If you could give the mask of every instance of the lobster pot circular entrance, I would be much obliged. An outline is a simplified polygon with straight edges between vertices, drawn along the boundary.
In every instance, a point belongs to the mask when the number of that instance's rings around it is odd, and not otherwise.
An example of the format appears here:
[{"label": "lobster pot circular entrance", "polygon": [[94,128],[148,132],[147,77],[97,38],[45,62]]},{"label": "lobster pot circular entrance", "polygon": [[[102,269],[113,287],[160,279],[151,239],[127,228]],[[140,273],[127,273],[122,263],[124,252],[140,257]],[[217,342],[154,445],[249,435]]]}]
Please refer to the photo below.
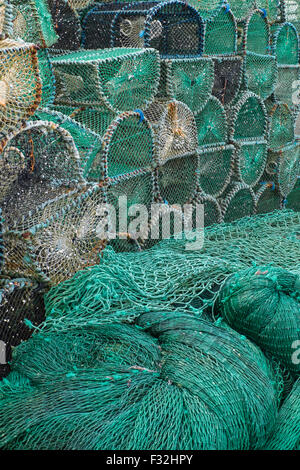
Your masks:
[{"label": "lobster pot circular entrance", "polygon": [[34,113],[40,103],[41,99],[42,86],[39,73],[37,50],[36,46],[7,39],[0,41],[0,133],[6,134],[11,129],[17,126],[20,121],[27,119]]},{"label": "lobster pot circular entrance", "polygon": [[198,162],[197,173],[198,183],[201,190],[207,194],[215,197],[220,196],[227,186],[230,180],[233,171],[235,158],[235,147],[232,145],[217,145],[215,146],[198,148]]},{"label": "lobster pot circular entrance", "polygon": [[84,187],[79,190],[68,192],[44,203],[28,214],[26,218],[7,227],[3,234],[5,253],[4,271],[8,274],[15,273],[23,276],[35,278],[51,285],[61,282],[71,277],[79,270],[91,265],[99,263],[103,244],[98,231],[103,215],[100,209],[105,202],[103,190],[98,186]]},{"label": "lobster pot circular entrance", "polygon": [[49,10],[47,0],[22,0],[20,1],[15,1],[11,2],[13,6],[13,18],[12,23],[13,25],[12,38],[19,40],[20,39],[26,42],[35,44],[42,47],[50,47],[57,41],[58,37],[54,29],[52,18]]},{"label": "lobster pot circular entrance", "polygon": [[198,165],[198,158],[196,153],[195,154],[187,155],[171,159],[158,167],[157,174],[158,192],[162,201],[168,204],[183,205],[191,202],[194,197],[195,197],[197,189],[197,177],[196,173]]},{"label": "lobster pot circular entrance", "polygon": [[217,13],[215,16],[207,20],[205,26],[205,31],[204,54],[213,56],[218,55],[231,55],[237,53],[237,24],[233,14],[226,4]]},{"label": "lobster pot circular entrance", "polygon": [[201,58],[166,59],[162,59],[161,64],[161,77],[158,96],[162,98],[177,100],[186,104],[191,110],[194,113],[201,111],[207,102],[211,93],[214,82],[214,64],[212,59],[200,57]]},{"label": "lobster pot circular entrance", "polygon": [[256,10],[251,12],[250,16],[243,21],[239,23],[238,28],[238,48],[239,52],[252,52],[257,54],[268,55],[270,52],[270,29],[267,18],[264,12],[260,10]]},{"label": "lobster pot circular entrance", "polygon": [[289,23],[285,23],[283,24],[272,28],[272,47],[273,53],[276,57],[279,65],[299,65],[299,39],[297,31],[294,25]]},{"label": "lobster pot circular entrance", "polygon": [[269,150],[265,178],[275,182],[279,189],[282,195],[286,198],[293,189],[298,179],[300,167],[300,144],[295,142],[277,151]]},{"label": "lobster pot circular entrance", "polygon": [[144,109],[152,100],[158,88],[160,70],[158,52],[152,49],[146,50],[127,49],[118,48],[114,49],[81,51],[54,56],[51,60],[56,79],[56,94],[55,103],[70,106],[103,106],[114,112],[129,111],[138,108]]},{"label": "lobster pot circular entrance", "polygon": [[7,362],[11,360],[11,349],[30,337],[33,331],[32,325],[37,326],[43,321],[45,315],[43,297],[43,287],[33,280],[23,278],[15,279],[6,279],[4,278],[0,280],[0,342],[3,342],[5,346],[5,351],[0,351],[7,357],[3,357]]},{"label": "lobster pot circular entrance", "polygon": [[160,164],[164,164],[167,160],[188,155],[195,152],[198,145],[196,124],[194,116],[190,109],[182,102],[175,101],[160,101],[156,100],[145,112],[145,116],[152,126],[155,136],[156,155]]},{"label": "lobster pot circular entrance", "polygon": [[227,140],[227,134],[228,130],[225,109],[217,98],[211,97],[204,108],[201,112],[195,114],[195,119],[197,131],[198,141],[199,148],[219,145],[223,145]]},{"label": "lobster pot circular entrance", "polygon": [[270,24],[272,24],[281,19],[281,4],[284,3],[280,0],[256,0],[256,4],[257,8],[263,11],[266,16],[269,23]]},{"label": "lobster pot circular entrance", "polygon": [[269,102],[268,106],[269,122],[269,148],[275,151],[280,149],[286,146],[294,141],[295,136],[294,119],[293,114],[287,104],[279,103],[274,104]]},{"label": "lobster pot circular entrance", "polygon": [[255,0],[247,0],[249,1],[241,0],[234,0],[230,1],[230,8],[235,17],[237,21],[241,21],[244,20],[249,17],[250,12],[255,8]]},{"label": "lobster pot circular entrance", "polygon": [[268,144],[266,140],[255,140],[250,142],[244,141],[237,144],[237,149],[236,168],[237,174],[244,183],[248,185],[253,186],[258,182],[264,171],[267,159],[267,154]]},{"label": "lobster pot circular entrance", "polygon": [[1,174],[5,175],[0,184],[0,200],[3,216],[8,226],[24,219],[37,206],[59,195],[83,181],[79,155],[70,133],[51,122],[37,121],[30,122],[8,135],[0,144],[0,162]]},{"label": "lobster pot circular entrance", "polygon": [[274,91],[274,96],[276,100],[287,104],[292,107],[292,106],[296,106],[299,104],[300,96],[297,86],[296,86],[300,79],[300,65],[278,65],[278,79],[277,84]]},{"label": "lobster pot circular entrance", "polygon": [[263,214],[271,212],[278,210],[282,208],[282,196],[280,191],[276,188],[275,183],[261,182],[261,183],[255,194],[256,204],[256,214]]},{"label": "lobster pot circular entrance", "polygon": [[68,50],[76,50],[80,48],[81,36],[81,26],[79,17],[75,10],[71,6],[69,1],[67,2],[64,0],[48,0],[50,10],[53,20],[54,28],[58,38],[54,45],[55,49]]},{"label": "lobster pot circular entrance", "polygon": [[229,106],[236,97],[239,91],[241,85],[243,73],[243,61],[241,57],[237,56],[225,56],[221,57],[213,57],[214,64],[215,68],[215,73],[214,84],[212,94],[219,99],[221,103],[225,106]]},{"label": "lobster pot circular entrance", "polygon": [[259,54],[251,52],[246,52],[244,59],[244,86],[250,91],[260,96],[264,100],[268,98],[274,91],[277,85],[278,75],[277,64],[275,56]]},{"label": "lobster pot circular entrance", "polygon": [[255,195],[252,189],[248,186],[242,183],[233,183],[226,191],[222,197],[220,201],[223,219],[224,222],[231,222],[235,220],[246,216],[250,216],[254,214],[255,210]]},{"label": "lobster pot circular entrance", "polygon": [[253,140],[264,140],[267,136],[267,112],[264,104],[260,97],[250,92],[242,94],[233,108],[232,107],[228,114],[229,122],[229,137],[233,142],[237,142]]}]

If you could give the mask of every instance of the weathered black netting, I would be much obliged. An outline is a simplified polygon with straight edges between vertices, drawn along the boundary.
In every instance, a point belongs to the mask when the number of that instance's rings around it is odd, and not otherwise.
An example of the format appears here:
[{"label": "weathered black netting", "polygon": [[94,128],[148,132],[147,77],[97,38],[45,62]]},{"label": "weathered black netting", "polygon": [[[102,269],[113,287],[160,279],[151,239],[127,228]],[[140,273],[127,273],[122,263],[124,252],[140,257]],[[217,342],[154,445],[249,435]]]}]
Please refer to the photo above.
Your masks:
[{"label": "weathered black netting", "polygon": [[52,47],[57,49],[68,50],[75,50],[79,49],[80,45],[81,37],[81,26],[79,18],[76,12],[69,3],[64,0],[46,0],[48,1],[53,20],[53,24],[55,31],[58,36],[58,39]]},{"label": "weathered black netting", "polygon": [[229,105],[236,97],[240,87],[242,79],[242,58],[238,56],[226,56],[224,57],[220,57],[214,58],[215,72],[215,77],[213,89],[212,94],[220,100],[223,105]]}]

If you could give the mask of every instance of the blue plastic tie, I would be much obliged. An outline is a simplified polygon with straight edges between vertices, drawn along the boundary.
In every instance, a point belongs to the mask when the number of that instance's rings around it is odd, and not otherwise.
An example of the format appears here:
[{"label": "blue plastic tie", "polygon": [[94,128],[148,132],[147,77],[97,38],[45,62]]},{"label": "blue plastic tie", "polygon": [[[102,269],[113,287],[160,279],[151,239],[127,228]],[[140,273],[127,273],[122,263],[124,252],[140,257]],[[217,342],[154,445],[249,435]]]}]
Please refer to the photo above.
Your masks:
[{"label": "blue plastic tie", "polygon": [[139,109],[136,109],[134,112],[138,113],[140,115],[140,119],[139,122],[143,122],[145,118],[143,111]]},{"label": "blue plastic tie", "polygon": [[267,17],[267,13],[266,9],[261,9],[262,12],[265,19]]},{"label": "blue plastic tie", "polygon": [[225,9],[226,13],[229,12],[231,8],[230,9],[230,5],[228,2],[226,5],[226,11]]}]

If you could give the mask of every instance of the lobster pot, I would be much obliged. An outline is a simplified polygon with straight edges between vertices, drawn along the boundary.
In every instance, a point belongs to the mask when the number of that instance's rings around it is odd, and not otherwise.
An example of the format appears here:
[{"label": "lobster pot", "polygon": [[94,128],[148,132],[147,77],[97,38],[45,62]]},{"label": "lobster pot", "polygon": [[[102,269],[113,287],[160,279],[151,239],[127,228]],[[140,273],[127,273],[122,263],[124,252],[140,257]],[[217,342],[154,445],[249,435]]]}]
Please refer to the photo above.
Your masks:
[{"label": "lobster pot", "polygon": [[238,30],[238,48],[239,52],[245,52],[245,51],[263,55],[268,55],[270,52],[270,29],[267,17],[264,11],[260,10],[253,10],[250,14],[245,20],[239,23]]},{"label": "lobster pot", "polygon": [[185,58],[181,59],[161,59],[161,77],[158,96],[164,98],[178,100],[186,104],[191,110],[194,113],[200,112],[204,107],[208,100],[213,88],[214,80],[214,64],[212,60],[208,58]]},{"label": "lobster pot", "polygon": [[201,55],[203,51],[204,28],[203,21],[195,9],[185,2],[174,0],[166,2],[146,2],[124,3],[100,4],[89,10],[83,21],[83,39],[82,44],[84,48],[91,49],[109,47],[140,47],[153,48],[157,49],[162,57],[176,57],[181,56],[188,57]]},{"label": "lobster pot", "polygon": [[108,179],[105,189],[106,198],[108,206],[108,220],[113,221],[114,225],[111,228],[112,235],[107,242],[117,251],[138,251],[141,246],[141,240],[148,237],[148,229],[149,215],[151,212],[151,205],[153,201],[154,189],[154,177],[152,172],[144,170],[140,170],[123,176]]},{"label": "lobster pot", "polygon": [[268,142],[265,140],[255,140],[247,142],[248,141],[240,142],[237,146],[236,172],[240,179],[246,184],[250,186],[254,186],[258,182],[264,171],[267,159]]},{"label": "lobster pot", "polygon": [[230,185],[220,200],[220,204],[222,213],[223,220],[225,223],[234,221],[243,217],[250,216],[254,214],[255,210],[255,195],[252,189],[247,185],[243,183],[236,182]]},{"label": "lobster pot", "polygon": [[293,142],[295,137],[294,118],[293,114],[288,105],[281,103],[268,103],[269,123],[269,148],[275,151],[284,147],[289,144]]},{"label": "lobster pot", "polygon": [[246,52],[244,59],[244,86],[250,91],[260,96],[264,100],[268,98],[273,93],[277,86],[278,72],[276,58],[275,56],[259,54],[251,52]]},{"label": "lobster pot", "polygon": [[185,104],[178,101],[160,101],[156,100],[145,112],[145,116],[152,126],[155,136],[155,148],[156,156],[160,164],[164,164],[168,160],[195,153],[198,145],[196,123],[192,112]]},{"label": "lobster pot", "polygon": [[256,0],[256,4],[257,8],[261,10],[265,13],[268,20],[269,24],[272,24],[281,19],[281,4],[284,2],[281,0]]},{"label": "lobster pot", "polygon": [[220,223],[222,222],[222,213],[221,208],[216,198],[213,197],[209,195],[202,193],[198,195],[196,199],[196,203],[201,204],[204,206],[204,225],[205,227]]},{"label": "lobster pot", "polygon": [[16,279],[0,279],[0,341],[6,345],[6,361],[10,361],[11,357],[11,349],[30,337],[33,331],[31,326],[38,326],[45,318],[45,312],[43,298],[43,292],[42,287],[34,280],[22,278]]},{"label": "lobster pot", "polygon": [[256,214],[263,214],[271,212],[278,210],[282,208],[282,196],[280,192],[275,186],[275,184],[273,183],[262,182],[259,188],[255,194],[256,204]]},{"label": "lobster pot", "polygon": [[233,142],[237,142],[253,140],[263,140],[267,137],[268,125],[268,120],[266,108],[261,98],[253,93],[248,92],[241,95],[235,104],[230,110],[228,114],[229,122],[229,137]]},{"label": "lobster pot", "polygon": [[296,211],[300,212],[300,180],[299,175],[297,181],[291,192],[288,194],[286,202],[286,208],[288,209],[292,209]]},{"label": "lobster pot", "polygon": [[81,26],[79,17],[75,10],[71,6],[69,1],[61,0],[48,0],[49,6],[54,24],[54,28],[57,35],[58,39],[55,43],[54,47],[58,49],[69,50],[76,50],[80,48],[81,36]]},{"label": "lobster pot", "polygon": [[51,61],[53,66],[56,80],[56,104],[72,106],[103,106],[114,112],[133,110],[137,108],[146,108],[156,93],[158,87],[160,70],[158,52],[152,49],[146,50],[115,48],[117,49],[82,51],[77,51],[52,57]]},{"label": "lobster pot", "polygon": [[213,18],[208,19],[205,26],[205,33],[204,54],[209,55],[231,55],[237,53],[237,24],[234,16],[232,12],[228,7],[228,5],[224,5]]},{"label": "lobster pot", "polygon": [[243,62],[241,57],[237,56],[226,56],[222,57],[217,57],[213,58],[215,69],[215,75],[213,88],[212,93],[215,97],[219,99],[221,103],[225,106],[229,106],[233,101],[236,97],[239,91],[241,85],[243,73]]},{"label": "lobster pot", "polygon": [[105,203],[103,191],[99,185],[84,187],[79,190],[70,191],[44,203],[37,207],[24,218],[18,222],[11,221],[4,234],[5,257],[4,264],[4,272],[9,275],[13,273],[43,281],[49,285],[57,284],[71,277],[78,271],[88,266],[97,264],[100,260],[99,255],[103,247],[103,240],[99,239],[98,227],[103,217],[100,207]]},{"label": "lobster pot", "polygon": [[9,40],[0,41],[0,133],[6,133],[12,128],[16,126],[19,121],[29,118],[37,108],[41,100],[41,83],[38,66],[37,50],[35,46],[31,44],[26,44]]},{"label": "lobster pot", "polygon": [[53,70],[47,49],[40,49],[37,51],[38,59],[38,65],[40,77],[42,84],[42,91],[41,102],[39,106],[42,108],[53,104],[55,96],[55,82]]},{"label": "lobster pot", "polygon": [[13,29],[12,38],[19,40],[20,39],[26,42],[35,44],[42,47],[50,47],[57,41],[58,37],[55,32],[50,12],[48,6],[47,0],[14,0],[11,2],[13,5]]},{"label": "lobster pot", "polygon": [[183,205],[191,202],[194,198],[198,189],[197,182],[197,178],[198,158],[196,153],[181,157],[175,158],[159,166],[157,172],[157,182],[159,195],[161,200],[166,203],[169,204]]},{"label": "lobster pot", "polygon": [[291,106],[297,106],[300,101],[299,87],[300,73],[300,65],[278,65],[278,78],[277,85],[274,91],[274,96],[276,100],[281,101]]},{"label": "lobster pot", "polygon": [[299,39],[297,31],[294,25],[289,23],[284,23],[279,26],[273,27],[272,32],[272,47],[273,53],[276,57],[279,65],[299,65]]},{"label": "lobster pot", "polygon": [[[59,112],[45,108],[36,112],[34,119],[44,121],[53,122],[61,128],[65,129],[72,137],[80,156],[80,164],[83,170],[83,177],[89,181],[99,181],[100,172],[99,168],[101,165],[101,159],[102,141],[99,135],[86,128],[71,118]],[[94,174],[91,168],[96,167],[96,173]],[[97,164],[99,165],[98,170],[97,169]]]},{"label": "lobster pot", "polygon": [[230,8],[235,17],[237,21],[241,21],[244,20],[249,17],[250,12],[255,8],[255,4],[256,0],[247,0],[249,1],[241,0],[231,0],[230,3]]},{"label": "lobster pot", "polygon": [[35,207],[60,194],[70,188],[83,181],[79,155],[70,133],[51,122],[36,121],[30,122],[11,133],[0,143],[0,162],[1,174],[5,175],[0,184],[0,201],[5,221],[8,226],[14,223],[24,219]]},{"label": "lobster pot", "polygon": [[209,195],[216,197],[221,195],[229,183],[234,168],[235,152],[235,147],[232,145],[222,145],[220,146],[213,146],[205,148],[199,148],[198,153],[198,163],[197,170],[198,184],[202,191]]},{"label": "lobster pot", "polygon": [[300,167],[300,143],[295,142],[277,151],[269,150],[268,157],[264,179],[273,181],[279,189],[282,195],[286,198],[293,189],[298,179]]},{"label": "lobster pot", "polygon": [[12,5],[7,1],[9,0],[0,0],[0,40],[4,39],[11,36],[12,34],[12,24],[13,14]]},{"label": "lobster pot", "polygon": [[195,119],[197,131],[198,139],[198,143],[199,147],[203,147],[214,146],[222,144],[227,141],[227,134],[228,132],[226,114],[224,108],[218,99],[214,97],[211,97],[204,108],[201,112],[195,114]]}]

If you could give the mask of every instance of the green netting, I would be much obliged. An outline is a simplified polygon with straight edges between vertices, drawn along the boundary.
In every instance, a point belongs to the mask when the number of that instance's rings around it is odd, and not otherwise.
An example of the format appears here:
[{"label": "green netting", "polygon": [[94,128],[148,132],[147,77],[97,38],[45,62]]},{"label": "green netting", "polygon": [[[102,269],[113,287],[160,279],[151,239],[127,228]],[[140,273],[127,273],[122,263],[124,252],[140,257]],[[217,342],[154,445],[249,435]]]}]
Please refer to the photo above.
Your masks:
[{"label": "green netting", "polygon": [[204,226],[207,227],[212,225],[221,223],[222,219],[222,215],[220,206],[216,198],[213,197],[209,195],[202,193],[199,195],[197,195],[196,202],[203,205],[204,207]]},{"label": "green netting", "polygon": [[215,79],[212,94],[219,99],[221,103],[225,106],[229,106],[233,101],[236,97],[239,91],[241,85],[242,79],[243,69],[243,65],[242,57],[236,56],[231,56],[217,57],[213,59],[215,68]]},{"label": "green netting", "polygon": [[219,55],[234,54],[237,50],[237,26],[234,15],[232,13],[227,7],[227,5],[219,10],[217,14],[206,22],[205,33],[204,54],[209,55]]},{"label": "green netting", "polygon": [[115,450],[162,449],[190,450],[197,449],[256,449],[263,445],[276,419],[279,380],[258,348],[227,327],[219,326],[191,315],[157,312],[141,315],[136,325],[112,324],[47,334],[39,333],[18,348],[14,355],[11,375],[2,384],[0,389],[1,399],[0,412],[1,422],[0,445],[5,449],[73,449]]},{"label": "green netting", "polygon": [[300,140],[300,108],[298,108],[295,114],[295,136],[296,140]]},{"label": "green netting", "polygon": [[58,112],[45,108],[36,112],[34,118],[38,120],[54,122],[62,128],[68,131],[71,135],[79,152],[81,166],[83,170],[83,177],[90,181],[95,181],[99,180],[99,174],[100,172],[99,167],[94,174],[92,169],[95,159],[100,166],[101,160],[102,142],[100,136],[81,125],[72,119]]},{"label": "green netting", "polygon": [[225,109],[217,98],[211,97],[204,108],[201,112],[195,114],[195,119],[197,130],[199,147],[207,147],[212,145],[223,144],[227,141],[227,123]]},{"label": "green netting", "polygon": [[260,10],[256,10],[251,12],[250,16],[245,20],[239,24],[238,33],[239,31],[238,44],[238,49],[240,52],[245,51],[251,52],[259,54],[266,55],[270,53],[270,30],[269,26],[268,21],[264,13]]},{"label": "green netting", "polygon": [[261,140],[267,137],[267,112],[264,103],[259,97],[252,93],[247,92],[240,96],[232,107],[228,112],[229,122],[229,138],[235,142],[254,140]]},{"label": "green netting", "polygon": [[275,56],[259,54],[251,52],[247,52],[244,58],[244,81],[245,85],[249,90],[258,95],[264,100],[268,98],[274,91],[277,84],[278,74],[276,58]]},{"label": "green netting", "polygon": [[299,35],[300,33],[300,11],[298,3],[297,5],[297,0],[284,0],[282,7],[283,7],[283,16],[285,20],[294,24],[298,32]]},{"label": "green netting", "polygon": [[295,65],[299,64],[299,41],[298,34],[295,28],[291,23],[285,23],[281,25],[274,27],[272,33],[273,31],[272,44],[273,54],[276,56],[278,64],[282,64],[283,65],[287,64],[291,65]]},{"label": "green netting", "polygon": [[300,65],[278,65],[278,77],[277,84],[274,90],[274,96],[276,100],[286,103],[290,106],[295,106],[299,104],[299,89],[300,69]]},{"label": "green netting", "polygon": [[42,95],[41,100],[40,107],[46,107],[54,102],[55,92],[55,81],[52,67],[47,49],[40,49],[37,51],[38,59],[38,65],[40,77],[42,84]]},{"label": "green netting", "polygon": [[262,9],[267,16],[267,17],[270,24],[275,22],[280,19],[281,9],[281,0],[256,0],[256,4],[257,8]]},{"label": "green netting", "polygon": [[248,1],[242,0],[231,0],[230,3],[230,7],[236,19],[240,21],[248,17],[251,11],[255,6],[255,0],[246,0]]},{"label": "green netting", "polygon": [[269,151],[268,159],[266,167],[266,175],[277,184],[282,195],[286,197],[293,189],[296,183],[299,174],[300,152],[300,144],[296,142],[285,147],[278,151]]},{"label": "green netting", "polygon": [[243,183],[235,182],[228,186],[225,192],[222,196],[220,203],[224,222],[228,223],[246,216],[250,216],[254,214],[255,210],[255,196],[253,191],[250,186]]},{"label": "green netting", "polygon": [[230,145],[216,146],[218,145],[207,148],[198,149],[198,163],[197,174],[199,186],[205,193],[216,197],[221,195],[229,182],[233,171],[234,162],[236,157],[234,145]]},{"label": "green netting", "polygon": [[202,110],[210,96],[214,82],[214,62],[210,59],[201,57],[193,59],[166,59],[161,61],[161,79],[160,83],[159,96],[165,97],[172,99],[178,100],[186,104],[194,113]]},{"label": "green netting", "polygon": [[194,116],[190,109],[183,103],[178,101],[162,101],[158,100],[153,103],[149,107],[145,113],[145,115],[153,127],[156,139],[156,154],[160,164],[162,164],[171,159],[188,155],[195,152],[198,145],[196,124]]},{"label": "green netting", "polygon": [[36,46],[7,39],[0,41],[0,132],[6,133],[17,125],[21,120],[28,119],[34,112],[38,106],[41,100],[41,82],[39,74],[37,53]]},{"label": "green netting", "polygon": [[255,194],[256,200],[256,214],[263,214],[271,212],[277,210],[281,209],[282,205],[282,196],[276,187],[274,183],[270,182],[271,183],[265,182],[261,182],[260,186]]},{"label": "green netting", "polygon": [[63,194],[35,207],[25,218],[12,221],[3,235],[5,249],[4,272],[10,275],[17,272],[19,276],[34,278],[50,284],[56,284],[70,277],[80,269],[100,262],[100,254],[104,244],[98,235],[97,228],[103,217],[98,211],[99,206],[105,202],[104,193],[98,185],[83,188],[72,191],[67,191]]},{"label": "green netting", "polygon": [[56,96],[55,103],[70,106],[80,106],[85,105],[96,106],[105,106],[114,112],[132,110],[136,108],[145,108],[152,100],[157,90],[159,81],[159,53],[153,49],[144,50],[138,49],[114,48],[115,49],[78,51],[52,56],[51,60],[56,78]]},{"label": "green netting", "polygon": [[288,194],[286,202],[286,206],[288,209],[292,209],[300,212],[300,181],[299,174],[294,189],[293,187],[292,191]]},{"label": "green netting", "polygon": [[189,4],[193,6],[196,10],[198,10],[202,18],[207,19],[212,17],[216,15],[220,10],[224,4],[224,0],[189,0]]},{"label": "green netting", "polygon": [[214,313],[221,316],[237,331],[245,335],[286,367],[289,371],[300,374],[300,364],[293,360],[293,345],[300,340],[300,277],[277,267],[258,266],[238,272],[228,278],[222,287],[214,306]]},{"label": "green netting", "polygon": [[12,5],[6,0],[1,0],[0,3],[0,40],[4,39],[11,36],[12,32]]},{"label": "green netting", "polygon": [[13,7],[13,33],[12,37],[16,39],[21,39],[27,42],[34,43],[43,47],[49,47],[55,43],[58,38],[53,27],[52,18],[46,0],[11,0]]},{"label": "green netting", "polygon": [[290,109],[286,104],[280,103],[275,104],[270,102],[267,105],[269,117],[269,148],[273,150],[277,150],[293,142],[295,137],[294,122],[293,114]]},{"label": "green netting", "polygon": [[198,159],[196,154],[194,154],[169,160],[163,165],[159,166],[157,173],[159,193],[163,201],[169,204],[177,204],[182,205],[188,203],[190,203],[195,196],[197,188],[197,181],[196,172],[198,164]]},{"label": "green netting", "polygon": [[258,182],[264,171],[267,159],[267,153],[268,145],[265,140],[259,141],[258,139],[257,141],[243,142],[238,145],[237,158],[236,163],[236,167],[237,173],[243,182],[248,185],[253,186]]},{"label": "green netting", "polygon": [[300,404],[299,400],[300,394],[300,378],[298,378],[290,394],[286,399],[281,408],[273,430],[264,447],[264,449],[271,450],[300,450]]}]

